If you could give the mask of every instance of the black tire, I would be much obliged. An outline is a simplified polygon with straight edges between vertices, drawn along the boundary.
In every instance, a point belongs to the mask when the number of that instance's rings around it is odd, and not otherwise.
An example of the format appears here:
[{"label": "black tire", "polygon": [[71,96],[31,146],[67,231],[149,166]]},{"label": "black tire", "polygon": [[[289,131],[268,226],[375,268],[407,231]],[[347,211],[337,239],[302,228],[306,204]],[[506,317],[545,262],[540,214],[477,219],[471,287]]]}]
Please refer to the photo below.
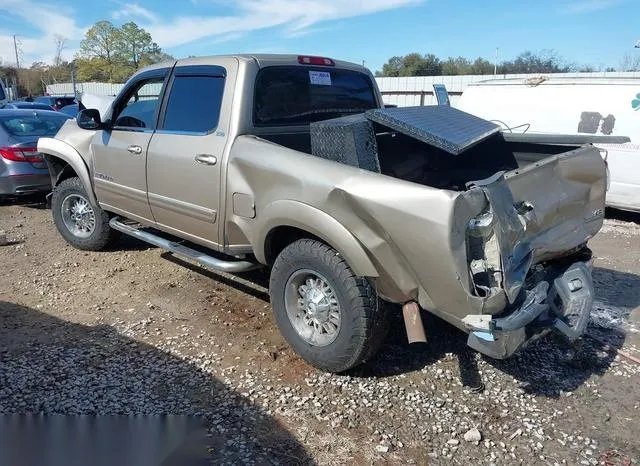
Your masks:
[{"label": "black tire", "polygon": [[[388,329],[385,307],[378,299],[369,281],[365,278],[356,276],[343,258],[333,249],[324,243],[311,239],[301,239],[289,245],[278,255],[272,268],[270,280],[270,292],[272,305],[278,326],[285,339],[302,358],[310,364],[325,371],[340,373],[352,368],[372,358],[380,347]],[[334,340],[324,346],[316,346],[305,340],[295,328],[287,312],[287,284],[291,278],[302,271],[312,271],[325,279],[334,292],[340,307],[340,326]]]},{"label": "black tire", "polygon": [[[83,250],[98,251],[103,249],[114,242],[120,236],[118,231],[114,230],[109,227],[109,215],[98,206],[90,202],[85,189],[79,178],[75,177],[62,180],[53,190],[51,201],[51,206],[54,222],[58,230],[67,242],[76,248]],[[63,212],[66,210],[65,205],[65,200],[70,198],[76,195],[76,199],[81,198],[86,201],[93,211],[95,223],[91,232],[84,233],[86,236],[81,237],[74,233],[65,223]]]}]

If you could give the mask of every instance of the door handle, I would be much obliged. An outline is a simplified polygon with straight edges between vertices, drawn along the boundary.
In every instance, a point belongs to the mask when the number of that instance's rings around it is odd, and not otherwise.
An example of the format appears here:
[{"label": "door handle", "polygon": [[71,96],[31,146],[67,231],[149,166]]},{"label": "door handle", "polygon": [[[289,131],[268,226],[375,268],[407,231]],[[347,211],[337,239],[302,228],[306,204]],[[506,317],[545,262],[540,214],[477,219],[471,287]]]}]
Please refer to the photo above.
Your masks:
[{"label": "door handle", "polygon": [[207,165],[215,165],[217,162],[217,157],[213,155],[207,154],[197,154],[195,157],[196,162]]},{"label": "door handle", "polygon": [[142,147],[137,145],[130,145],[127,149],[129,152],[135,155],[140,155],[142,152]]}]

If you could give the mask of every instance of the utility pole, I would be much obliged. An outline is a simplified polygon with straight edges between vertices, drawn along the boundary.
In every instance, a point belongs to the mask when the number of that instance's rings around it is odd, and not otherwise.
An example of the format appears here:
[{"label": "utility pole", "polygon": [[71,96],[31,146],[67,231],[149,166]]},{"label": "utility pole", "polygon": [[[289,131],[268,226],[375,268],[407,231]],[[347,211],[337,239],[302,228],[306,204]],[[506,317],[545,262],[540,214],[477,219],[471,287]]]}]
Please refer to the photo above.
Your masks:
[{"label": "utility pole", "polygon": [[75,76],[75,71],[73,67],[71,70],[71,76],[73,92],[75,98],[77,98],[77,92]]},{"label": "utility pole", "polygon": [[499,47],[496,47],[495,61],[494,64],[494,76],[497,75],[497,65],[498,61]]},{"label": "utility pole", "polygon": [[13,36],[14,47],[16,62],[16,66],[18,70],[20,68],[18,51],[16,37],[15,33]]}]

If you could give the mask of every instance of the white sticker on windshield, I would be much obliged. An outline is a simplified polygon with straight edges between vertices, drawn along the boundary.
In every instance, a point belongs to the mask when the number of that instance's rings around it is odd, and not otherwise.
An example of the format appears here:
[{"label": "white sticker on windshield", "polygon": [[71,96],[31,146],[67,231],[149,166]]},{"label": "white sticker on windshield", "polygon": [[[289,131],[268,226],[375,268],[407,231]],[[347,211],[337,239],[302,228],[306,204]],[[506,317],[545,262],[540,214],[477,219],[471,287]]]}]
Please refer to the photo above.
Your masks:
[{"label": "white sticker on windshield", "polygon": [[323,85],[330,86],[332,85],[331,80],[331,76],[329,72],[313,71],[309,71],[310,83],[314,85]]}]

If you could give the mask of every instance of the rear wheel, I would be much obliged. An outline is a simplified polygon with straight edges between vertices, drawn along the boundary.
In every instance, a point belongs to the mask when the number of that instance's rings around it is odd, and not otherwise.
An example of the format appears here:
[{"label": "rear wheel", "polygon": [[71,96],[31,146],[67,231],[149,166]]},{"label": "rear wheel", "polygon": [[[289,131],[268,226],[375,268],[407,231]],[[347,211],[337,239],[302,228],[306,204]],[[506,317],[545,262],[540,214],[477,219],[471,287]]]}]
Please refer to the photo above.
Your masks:
[{"label": "rear wheel", "polygon": [[91,203],[82,183],[79,178],[73,177],[62,181],[54,188],[51,203],[53,218],[58,230],[68,243],[79,249],[96,251],[103,249],[119,237],[119,233],[109,227],[109,215],[98,206]]},{"label": "rear wheel", "polygon": [[385,312],[368,280],[355,275],[346,262],[335,250],[323,243],[310,239],[301,239],[286,247],[276,259],[271,272],[270,287],[272,305],[278,325],[285,339],[304,360],[320,369],[332,372],[343,372],[368,360],[376,353],[386,333],[387,325]]}]

